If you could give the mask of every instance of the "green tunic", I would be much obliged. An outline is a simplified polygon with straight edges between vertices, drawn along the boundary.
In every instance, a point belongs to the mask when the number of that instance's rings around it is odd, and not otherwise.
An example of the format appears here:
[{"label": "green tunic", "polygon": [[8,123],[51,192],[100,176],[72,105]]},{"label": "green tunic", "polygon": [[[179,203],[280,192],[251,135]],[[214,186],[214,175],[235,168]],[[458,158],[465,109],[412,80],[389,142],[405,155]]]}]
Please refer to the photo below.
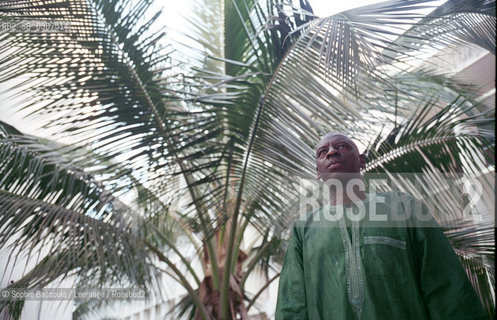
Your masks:
[{"label": "green tunic", "polygon": [[[276,314],[276,320],[289,319],[301,320],[305,319],[316,320],[366,319],[371,320],[440,319],[463,320],[487,318],[480,301],[450,244],[436,223],[432,220],[420,226],[414,214],[407,220],[390,224],[366,224],[362,222],[346,222],[345,218],[333,221],[323,218],[323,208],[310,214],[305,221],[296,222],[288,247],[280,277]],[[409,195],[396,192],[368,196],[363,202],[367,213],[376,202],[376,213],[387,212],[406,213],[406,203],[421,207],[424,214],[431,218],[425,205]],[[337,207],[328,207],[331,212],[336,212]],[[402,201],[391,200],[398,196]],[[384,199],[384,203],[377,202]]]}]

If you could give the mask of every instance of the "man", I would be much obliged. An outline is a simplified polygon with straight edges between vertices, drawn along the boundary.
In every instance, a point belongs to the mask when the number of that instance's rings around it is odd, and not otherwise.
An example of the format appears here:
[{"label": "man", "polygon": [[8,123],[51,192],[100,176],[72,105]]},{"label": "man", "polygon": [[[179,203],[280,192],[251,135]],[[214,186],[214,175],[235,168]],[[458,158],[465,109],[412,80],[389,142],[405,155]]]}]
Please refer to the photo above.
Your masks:
[{"label": "man", "polygon": [[[367,195],[357,182],[362,180],[360,169],[365,167],[365,160],[352,140],[340,133],[329,133],[322,138],[317,147],[316,156],[317,174],[329,187],[331,205],[323,207],[307,216],[305,221],[298,221],[294,226],[280,277],[279,291],[276,312],[276,320],[290,319],[301,320],[379,319],[383,320],[464,319],[485,319],[486,315],[480,302],[451,246],[438,226],[431,218],[425,205],[409,195],[397,192]],[[387,217],[385,214],[409,217],[401,221],[378,219],[380,223],[364,223],[370,216]],[[359,215],[360,207],[367,215]]]}]

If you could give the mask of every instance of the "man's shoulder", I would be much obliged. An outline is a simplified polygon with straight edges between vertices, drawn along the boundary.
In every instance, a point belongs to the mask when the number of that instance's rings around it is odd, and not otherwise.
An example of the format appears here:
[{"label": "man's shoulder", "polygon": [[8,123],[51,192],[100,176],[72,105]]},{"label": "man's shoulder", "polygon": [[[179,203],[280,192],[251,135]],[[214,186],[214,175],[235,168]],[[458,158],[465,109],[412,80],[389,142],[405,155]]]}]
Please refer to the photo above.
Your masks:
[{"label": "man's shoulder", "polygon": [[294,222],[294,228],[302,228],[311,227],[313,223],[323,215],[323,212],[325,208],[325,206],[320,206],[299,216]]},{"label": "man's shoulder", "polygon": [[375,193],[369,194],[371,195],[379,197],[385,197],[389,199],[393,199],[397,198],[400,199],[404,199],[414,201],[420,201],[417,199],[412,195],[408,193],[403,192],[398,190],[392,190],[394,191],[390,191]]},{"label": "man's shoulder", "polygon": [[396,190],[390,191],[370,194],[371,199],[374,199],[375,202],[381,202],[393,207],[399,206],[405,209],[417,206],[424,206],[424,201],[420,200],[411,194]]}]

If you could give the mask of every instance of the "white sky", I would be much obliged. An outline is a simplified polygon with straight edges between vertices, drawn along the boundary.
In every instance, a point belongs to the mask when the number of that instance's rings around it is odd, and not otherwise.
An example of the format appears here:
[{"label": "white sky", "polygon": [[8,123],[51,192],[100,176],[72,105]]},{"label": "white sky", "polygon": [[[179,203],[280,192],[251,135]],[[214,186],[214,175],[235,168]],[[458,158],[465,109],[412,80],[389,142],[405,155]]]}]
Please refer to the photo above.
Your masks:
[{"label": "white sky", "polygon": [[331,16],[332,15],[340,12],[358,7],[381,2],[386,0],[340,0],[336,1],[330,0],[308,0],[312,7],[315,14],[321,17]]}]

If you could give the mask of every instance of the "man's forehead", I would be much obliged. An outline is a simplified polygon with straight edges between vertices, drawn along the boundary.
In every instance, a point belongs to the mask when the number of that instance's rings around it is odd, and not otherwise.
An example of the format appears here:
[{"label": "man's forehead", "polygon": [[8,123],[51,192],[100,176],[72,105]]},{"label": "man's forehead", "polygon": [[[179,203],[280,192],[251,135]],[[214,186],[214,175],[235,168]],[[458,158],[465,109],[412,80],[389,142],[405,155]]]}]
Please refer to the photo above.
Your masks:
[{"label": "man's forehead", "polygon": [[355,143],[347,136],[341,133],[337,132],[331,132],[333,133],[329,133],[322,137],[318,144],[318,147],[327,143],[331,140],[338,142],[347,142],[353,144],[355,147]]}]

